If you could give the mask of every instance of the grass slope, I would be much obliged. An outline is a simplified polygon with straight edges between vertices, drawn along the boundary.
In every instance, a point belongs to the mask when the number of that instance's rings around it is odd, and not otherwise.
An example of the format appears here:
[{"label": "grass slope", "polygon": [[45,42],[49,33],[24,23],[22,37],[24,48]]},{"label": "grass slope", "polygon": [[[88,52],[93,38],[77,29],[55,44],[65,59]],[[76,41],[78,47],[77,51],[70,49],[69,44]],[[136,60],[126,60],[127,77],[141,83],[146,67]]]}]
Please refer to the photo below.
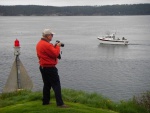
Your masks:
[{"label": "grass slope", "polygon": [[1,94],[0,95],[0,113],[149,113],[149,111],[141,106],[140,106],[133,102],[135,101],[128,101],[126,102],[122,101],[119,103],[115,103],[108,99],[96,93],[87,93],[82,91],[78,91],[69,89],[63,89],[62,92],[63,97],[65,104],[69,105],[69,108],[65,109],[63,108],[59,108],[56,106],[55,97],[53,91],[51,94],[51,104],[49,105],[43,106],[42,103],[42,92],[21,91],[11,93]]},{"label": "grass slope", "polygon": [[104,110],[99,108],[95,108],[89,107],[85,105],[77,103],[71,103],[67,102],[67,105],[69,105],[69,108],[63,109],[65,108],[60,108],[56,107],[55,102],[56,101],[52,101],[52,104],[51,105],[47,105],[45,106],[41,105],[41,101],[37,100],[39,101],[32,101],[13,105],[4,107],[2,108],[0,108],[0,113],[117,113],[112,111],[106,110]]}]

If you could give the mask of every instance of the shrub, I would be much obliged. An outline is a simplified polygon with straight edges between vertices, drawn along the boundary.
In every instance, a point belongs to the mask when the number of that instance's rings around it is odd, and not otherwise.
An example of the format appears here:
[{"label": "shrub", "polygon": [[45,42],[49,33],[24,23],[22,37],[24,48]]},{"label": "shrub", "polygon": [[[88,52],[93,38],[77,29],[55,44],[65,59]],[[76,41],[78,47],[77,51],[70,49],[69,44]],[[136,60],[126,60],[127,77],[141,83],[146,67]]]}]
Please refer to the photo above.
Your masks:
[{"label": "shrub", "polygon": [[150,113],[150,91],[146,91],[148,92],[144,93],[140,96],[138,96],[134,97],[134,101],[139,105],[145,107]]}]

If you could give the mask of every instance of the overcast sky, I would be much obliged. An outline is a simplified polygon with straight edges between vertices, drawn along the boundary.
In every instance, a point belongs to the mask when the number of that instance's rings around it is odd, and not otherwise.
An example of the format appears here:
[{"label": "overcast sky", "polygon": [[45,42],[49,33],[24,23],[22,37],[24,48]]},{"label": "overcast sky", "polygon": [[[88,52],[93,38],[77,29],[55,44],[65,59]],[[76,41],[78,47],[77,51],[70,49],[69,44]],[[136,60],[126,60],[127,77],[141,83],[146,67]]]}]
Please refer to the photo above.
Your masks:
[{"label": "overcast sky", "polygon": [[88,5],[106,5],[121,4],[133,4],[146,3],[150,3],[150,0],[0,0],[0,5],[41,5],[56,6],[72,6],[81,5],[79,6]]}]

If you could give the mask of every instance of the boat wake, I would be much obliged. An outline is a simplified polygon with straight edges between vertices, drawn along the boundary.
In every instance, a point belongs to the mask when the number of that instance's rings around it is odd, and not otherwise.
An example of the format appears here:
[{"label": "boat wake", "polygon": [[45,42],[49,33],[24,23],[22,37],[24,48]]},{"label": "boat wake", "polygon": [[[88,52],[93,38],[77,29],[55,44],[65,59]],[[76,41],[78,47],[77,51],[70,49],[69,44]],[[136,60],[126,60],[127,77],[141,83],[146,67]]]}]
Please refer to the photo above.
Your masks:
[{"label": "boat wake", "polygon": [[141,46],[139,45],[144,46],[150,46],[150,44],[141,44],[135,43],[131,43],[127,45],[138,45]]}]

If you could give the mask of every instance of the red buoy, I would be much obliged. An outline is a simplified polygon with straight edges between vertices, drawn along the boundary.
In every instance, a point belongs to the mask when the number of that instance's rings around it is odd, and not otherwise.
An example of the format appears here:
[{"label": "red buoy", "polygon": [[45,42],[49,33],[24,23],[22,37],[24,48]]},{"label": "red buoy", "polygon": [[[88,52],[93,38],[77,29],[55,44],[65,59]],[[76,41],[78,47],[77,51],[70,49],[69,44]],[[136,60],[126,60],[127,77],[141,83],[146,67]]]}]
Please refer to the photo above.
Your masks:
[{"label": "red buoy", "polygon": [[20,47],[19,40],[16,39],[14,42],[14,47]]}]

